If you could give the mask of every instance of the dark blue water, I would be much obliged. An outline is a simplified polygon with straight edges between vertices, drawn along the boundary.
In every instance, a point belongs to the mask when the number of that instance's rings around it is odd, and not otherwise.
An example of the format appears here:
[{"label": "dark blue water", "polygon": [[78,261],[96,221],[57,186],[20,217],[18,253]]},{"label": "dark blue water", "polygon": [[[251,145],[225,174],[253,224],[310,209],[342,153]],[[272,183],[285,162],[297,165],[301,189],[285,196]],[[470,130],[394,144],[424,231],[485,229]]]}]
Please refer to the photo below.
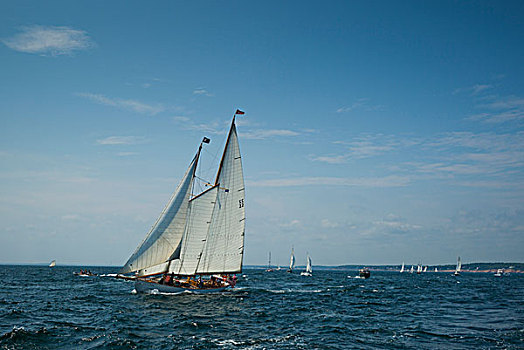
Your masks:
[{"label": "dark blue water", "polygon": [[[347,278],[357,272],[315,271],[313,278],[280,272],[267,273],[260,270],[246,270],[236,289],[226,293],[211,295],[142,295],[133,293],[133,283],[109,278],[73,276],[72,272],[80,268],[58,267],[0,266],[0,348],[5,349],[285,349],[375,349],[511,349],[524,348],[524,276],[516,274],[500,278],[487,274],[464,274],[458,278],[446,273],[428,273],[420,275],[374,272],[369,280]],[[115,273],[117,268],[90,268],[95,273]]]}]

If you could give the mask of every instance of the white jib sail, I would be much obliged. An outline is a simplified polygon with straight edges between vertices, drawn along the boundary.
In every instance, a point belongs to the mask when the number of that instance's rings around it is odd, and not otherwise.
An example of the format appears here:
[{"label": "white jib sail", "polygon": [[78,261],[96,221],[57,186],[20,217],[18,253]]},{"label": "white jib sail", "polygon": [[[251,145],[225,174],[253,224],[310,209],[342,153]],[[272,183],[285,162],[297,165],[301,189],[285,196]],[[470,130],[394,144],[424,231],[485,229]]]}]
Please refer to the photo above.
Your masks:
[{"label": "white jib sail", "polygon": [[311,273],[312,273],[312,266],[311,259],[308,255],[307,258],[306,272]]},{"label": "white jib sail", "polygon": [[218,186],[216,200],[206,240],[196,272],[198,274],[225,273],[236,273],[241,272],[244,247],[245,217],[244,197],[245,195],[241,156],[235,124],[233,119],[215,184]]},{"label": "white jib sail", "polygon": [[139,275],[146,275],[164,272],[167,267],[169,258],[178,246],[184,232],[186,218],[193,178],[194,171],[196,167],[198,159],[198,153],[192,161],[185,175],[160,216],[142,243],[140,244],[121,270],[121,273],[127,273],[140,270]]}]

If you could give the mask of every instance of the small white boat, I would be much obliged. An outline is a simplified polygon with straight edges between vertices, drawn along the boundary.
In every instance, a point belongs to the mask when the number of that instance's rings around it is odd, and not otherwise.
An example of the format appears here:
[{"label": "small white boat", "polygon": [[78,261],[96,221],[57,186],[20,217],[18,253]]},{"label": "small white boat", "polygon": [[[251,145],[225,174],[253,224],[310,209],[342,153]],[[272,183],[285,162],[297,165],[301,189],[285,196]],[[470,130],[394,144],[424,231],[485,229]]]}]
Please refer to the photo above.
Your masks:
[{"label": "small white boat", "polygon": [[435,266],[434,272],[438,272],[438,268],[436,267]]},{"label": "small white boat", "polygon": [[456,269],[454,273],[454,276],[460,276],[461,268],[461,259],[459,255],[458,259]]},{"label": "small white boat", "polygon": [[425,266],[423,270],[423,272],[427,272],[427,266]]},{"label": "small white boat", "polygon": [[411,274],[414,273],[414,267],[412,264],[410,271]]},{"label": "small white boat", "polygon": [[294,249],[292,246],[292,250],[291,253],[289,269],[288,268],[287,272],[292,273],[293,271],[293,269],[295,265],[295,260]]},{"label": "small white boat", "polygon": [[309,255],[307,255],[307,261],[306,270],[302,272],[301,271],[301,276],[312,276],[312,268],[311,259]]},{"label": "small white boat", "polygon": [[52,260],[48,266],[51,268],[56,266],[56,260]]},{"label": "small white boat", "polygon": [[271,266],[271,252],[269,252],[268,265],[267,269],[264,271],[269,272],[273,272],[274,270]]},{"label": "small white boat", "polygon": [[504,275],[504,269],[498,269],[494,275],[496,277],[500,277]]},{"label": "small white boat", "polygon": [[403,273],[404,272],[405,266],[404,262],[403,261],[400,271],[400,273]]}]

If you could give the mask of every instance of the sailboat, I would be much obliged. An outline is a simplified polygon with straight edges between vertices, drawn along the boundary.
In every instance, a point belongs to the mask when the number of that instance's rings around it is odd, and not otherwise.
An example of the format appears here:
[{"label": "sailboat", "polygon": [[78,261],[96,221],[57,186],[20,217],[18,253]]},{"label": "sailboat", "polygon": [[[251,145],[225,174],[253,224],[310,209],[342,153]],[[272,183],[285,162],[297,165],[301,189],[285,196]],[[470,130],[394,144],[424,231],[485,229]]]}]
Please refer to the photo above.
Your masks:
[{"label": "sailboat", "polygon": [[404,262],[403,261],[400,271],[400,273],[403,273],[405,268]]},{"label": "sailboat", "polygon": [[434,272],[438,272],[438,268],[436,267],[435,266]]},{"label": "sailboat", "polygon": [[410,273],[414,273],[414,267],[412,264],[410,271]]},{"label": "sailboat", "polygon": [[459,276],[461,271],[461,260],[459,255],[458,259],[456,269],[454,273],[454,276]]},{"label": "sailboat", "polygon": [[271,252],[269,252],[268,265],[267,270],[266,268],[266,272],[273,272],[274,270],[275,269],[271,268]]},{"label": "sailboat", "polygon": [[291,253],[289,269],[288,268],[287,272],[292,273],[293,271],[293,269],[295,265],[295,258],[294,253],[294,249],[292,246],[292,250]]},{"label": "sailboat", "polygon": [[307,258],[306,270],[302,272],[301,271],[301,276],[312,276],[312,266],[311,259],[309,255],[308,253]]},{"label": "sailboat", "polygon": [[236,284],[236,273],[241,273],[244,250],[245,216],[244,197],[244,183],[241,158],[235,122],[236,114],[245,114],[238,109],[233,117],[214,184],[208,184],[209,188],[197,194],[193,193],[200,154],[204,143],[211,142],[207,137],[203,139],[183,178],[156,222],[145,238],[121,269],[120,274],[136,274],[129,279],[135,279],[135,288],[137,292],[146,292],[179,293],[184,292],[199,293],[218,292]]},{"label": "sailboat", "polygon": [[421,264],[418,264],[417,267],[417,269],[416,273],[419,274],[422,272],[422,268]]},{"label": "sailboat", "polygon": [[429,267],[425,266],[424,267],[423,272],[427,272],[427,268]]},{"label": "sailboat", "polygon": [[56,260],[52,260],[48,266],[51,268],[51,267],[55,267],[56,265]]}]

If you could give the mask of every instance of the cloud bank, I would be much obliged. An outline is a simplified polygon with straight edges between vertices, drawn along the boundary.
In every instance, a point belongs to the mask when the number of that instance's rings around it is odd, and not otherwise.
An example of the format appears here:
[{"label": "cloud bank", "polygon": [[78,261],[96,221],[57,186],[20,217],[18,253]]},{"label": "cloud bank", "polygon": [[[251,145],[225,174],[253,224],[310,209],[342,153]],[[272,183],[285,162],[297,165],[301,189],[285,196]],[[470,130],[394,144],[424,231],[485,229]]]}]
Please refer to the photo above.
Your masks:
[{"label": "cloud bank", "polygon": [[22,28],[21,32],[9,38],[1,39],[4,44],[15,51],[38,54],[46,56],[71,55],[76,51],[86,50],[96,45],[85,31],[63,26],[44,26],[36,25]]}]

